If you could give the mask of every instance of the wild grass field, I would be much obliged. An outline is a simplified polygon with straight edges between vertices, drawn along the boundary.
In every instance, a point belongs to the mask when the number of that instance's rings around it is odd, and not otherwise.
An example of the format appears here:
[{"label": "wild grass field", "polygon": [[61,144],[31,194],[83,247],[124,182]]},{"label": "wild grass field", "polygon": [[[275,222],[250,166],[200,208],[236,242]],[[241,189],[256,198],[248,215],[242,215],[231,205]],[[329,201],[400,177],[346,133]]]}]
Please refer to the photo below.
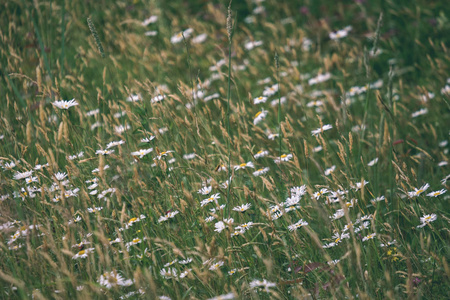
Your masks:
[{"label": "wild grass field", "polygon": [[449,299],[449,225],[450,43],[450,10],[446,1],[366,0],[344,1],[277,1],[273,0],[207,1],[105,0],[43,1],[13,0],[0,3],[0,299]]}]

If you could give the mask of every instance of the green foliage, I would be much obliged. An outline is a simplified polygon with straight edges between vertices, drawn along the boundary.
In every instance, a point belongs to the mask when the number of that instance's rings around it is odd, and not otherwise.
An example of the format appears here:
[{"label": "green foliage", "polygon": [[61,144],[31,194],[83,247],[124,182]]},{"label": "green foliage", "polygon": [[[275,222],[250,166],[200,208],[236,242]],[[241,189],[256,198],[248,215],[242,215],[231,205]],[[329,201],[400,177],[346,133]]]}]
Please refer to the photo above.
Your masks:
[{"label": "green foliage", "polygon": [[292,1],[234,1],[230,7],[219,1],[8,1],[0,6],[0,222],[0,298],[70,299],[111,298],[139,298],[206,299],[218,296],[241,299],[338,298],[384,299],[447,298],[449,247],[447,194],[450,109],[448,10],[443,1],[365,1],[343,2],[306,1],[303,7]]}]

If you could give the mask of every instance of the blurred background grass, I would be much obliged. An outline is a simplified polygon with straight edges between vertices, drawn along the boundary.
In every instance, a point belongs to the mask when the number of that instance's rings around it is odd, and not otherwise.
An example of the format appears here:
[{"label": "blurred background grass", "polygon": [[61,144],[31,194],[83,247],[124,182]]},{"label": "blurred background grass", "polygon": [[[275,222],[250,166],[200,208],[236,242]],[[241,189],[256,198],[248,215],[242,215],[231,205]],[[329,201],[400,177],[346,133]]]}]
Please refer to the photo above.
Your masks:
[{"label": "blurred background grass", "polygon": [[[1,164],[13,161],[18,167],[1,172],[2,224],[14,223],[1,229],[1,276],[3,298],[115,298],[134,292],[152,300],[164,294],[175,299],[188,298],[203,299],[231,292],[241,298],[352,298],[383,299],[445,297],[448,284],[448,196],[405,198],[406,193],[428,182],[433,190],[447,187],[448,165],[438,163],[448,162],[448,125],[450,121],[448,92],[440,92],[449,81],[449,8],[444,1],[349,1],[338,3],[323,1],[264,1],[235,1],[231,6],[235,29],[229,54],[226,24],[228,2],[212,1],[12,1],[1,4],[0,32]],[[236,225],[251,221],[257,225],[244,235],[232,238],[233,229],[217,234],[212,224],[203,220],[212,213],[198,204],[206,197],[196,194],[203,184],[210,185],[228,208],[212,214],[217,220],[233,217]],[[292,187],[305,184],[309,192],[302,199],[300,208],[273,222],[265,215],[273,206],[286,200]],[[369,232],[353,234],[347,243],[326,250],[320,246],[337,240],[331,236],[350,222],[372,213]],[[168,262],[192,256],[194,261],[185,280],[181,278],[164,279],[159,272]],[[36,198],[26,194],[26,183],[12,179],[14,174],[49,162],[49,168],[34,173],[38,178]],[[99,284],[99,275],[115,270],[134,281],[133,287],[106,289]],[[232,167],[252,160],[259,168],[270,166],[271,172],[261,179],[244,170],[215,172],[217,165],[227,165],[230,156]],[[351,190],[338,205],[309,199],[322,187]],[[253,105],[253,99],[277,81],[287,103],[271,107],[269,102],[279,98],[274,94],[264,106]],[[116,192],[105,200],[89,194],[93,168],[103,168],[107,163],[111,168],[98,173],[99,193],[115,187]],[[267,294],[249,287],[252,280],[265,278],[278,284]],[[70,185],[48,192],[58,171],[68,172]],[[335,221],[328,218],[353,198],[359,201],[344,218]],[[44,225],[13,244],[8,244],[13,234],[32,224]],[[362,87],[382,79],[383,86],[349,98],[352,86]],[[91,17],[106,55],[103,59],[85,20]],[[74,98],[80,105],[60,111],[51,104],[56,100]],[[115,139],[126,141],[108,156],[94,154]],[[417,229],[420,217],[433,213],[439,214],[433,226]],[[348,36],[338,41],[330,40],[329,33],[352,25]],[[171,37],[191,27],[195,32],[177,45],[170,42]],[[308,79],[330,71],[332,80],[309,86]],[[224,260],[226,265],[218,271],[208,271],[207,259]],[[270,113],[260,125],[253,125],[253,118],[262,106]],[[377,41],[381,54],[371,56],[380,13],[383,17]],[[84,260],[71,259],[80,250],[92,247],[96,250]],[[292,233],[286,227],[302,218],[310,224]],[[130,152],[153,147],[155,152],[142,158],[131,157]],[[292,161],[278,165],[272,161],[283,153],[295,155]],[[334,129],[313,137],[310,131],[331,123]],[[231,95],[227,95],[228,58],[232,57]],[[231,211],[234,206],[251,203],[253,208],[242,214]],[[181,214],[161,224],[159,217],[177,209]],[[79,197],[65,199],[65,189],[80,188]],[[205,43],[194,44],[191,37],[205,32],[208,37]],[[144,214],[146,219],[122,231],[129,220]],[[254,155],[261,149],[269,150],[270,156],[256,161]],[[175,150],[165,159],[154,161],[157,152]],[[246,51],[247,41],[262,41],[264,45]],[[267,131],[282,133],[282,140],[268,140]],[[377,231],[377,239],[362,243],[362,236]],[[152,15],[158,16],[157,22],[144,26],[140,23]],[[218,185],[233,175],[231,190]],[[368,179],[367,187],[356,190],[349,187]],[[125,244],[137,238],[143,240],[128,251]],[[415,119],[411,114],[426,107],[428,113]],[[230,97],[230,131],[227,127],[227,97]],[[126,101],[131,94],[141,94],[141,102]],[[140,141],[151,134],[157,138],[148,145]],[[207,103],[201,99],[216,92],[220,95]],[[153,104],[151,99],[165,93],[165,100]],[[373,204],[369,200],[384,195],[387,200]],[[321,100],[325,104],[309,108],[308,102]],[[330,270],[326,261],[343,260]],[[71,160],[67,157],[84,151],[84,157]],[[380,161],[372,168],[366,164],[377,156]],[[336,170],[326,177],[323,171],[335,165]],[[188,153],[196,153],[196,160],[182,159]],[[275,68],[275,52],[280,56],[280,69]],[[114,130],[119,125],[131,127],[122,133]],[[86,208],[105,207],[92,215]],[[302,46],[307,37],[311,42],[310,49]],[[211,70],[222,58],[227,63]],[[101,112],[93,116],[86,115],[95,108]],[[395,246],[379,247],[395,239]],[[58,195],[63,199],[58,204],[51,201]],[[83,221],[67,224],[79,215]],[[144,35],[149,31],[157,31],[155,36]],[[269,76],[268,84],[257,84]],[[234,276],[227,273],[233,269],[239,270]],[[108,245],[118,237],[120,244]],[[317,145],[325,150],[313,152]],[[177,264],[179,274],[185,269]]]}]

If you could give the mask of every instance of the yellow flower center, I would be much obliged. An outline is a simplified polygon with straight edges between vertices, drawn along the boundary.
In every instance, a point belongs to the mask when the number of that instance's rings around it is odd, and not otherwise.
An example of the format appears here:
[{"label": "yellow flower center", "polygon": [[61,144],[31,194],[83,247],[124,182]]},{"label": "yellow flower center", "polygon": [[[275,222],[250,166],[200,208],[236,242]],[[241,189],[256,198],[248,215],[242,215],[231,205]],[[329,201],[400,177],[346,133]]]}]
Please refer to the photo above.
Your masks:
[{"label": "yellow flower center", "polygon": [[262,112],[263,111],[258,111],[260,112],[256,113],[255,118],[259,116]]},{"label": "yellow flower center", "polygon": [[129,221],[129,223],[131,223],[137,221],[137,218],[131,218]]},{"label": "yellow flower center", "polygon": [[437,196],[440,195],[440,192],[437,192],[433,193],[433,196]]},{"label": "yellow flower center", "polygon": [[281,158],[286,158],[287,156],[288,155],[285,154],[281,155],[280,159]]},{"label": "yellow flower center", "polygon": [[426,216],[428,217],[425,217],[426,222],[427,221],[431,219],[431,216]]},{"label": "yellow flower center", "polygon": [[245,167],[246,165],[246,163],[242,163],[241,165],[240,163],[240,167]]},{"label": "yellow flower center", "polygon": [[79,251],[78,255],[84,255],[86,251],[84,250],[80,250],[82,251]]},{"label": "yellow flower center", "polygon": [[421,189],[417,191],[416,194],[419,194],[423,192],[424,190]]},{"label": "yellow flower center", "polygon": [[335,243],[338,243],[340,240],[340,238],[337,238],[335,241]]},{"label": "yellow flower center", "polygon": [[132,239],[134,240],[131,242],[136,243],[140,242],[140,239],[138,238],[134,239]]}]

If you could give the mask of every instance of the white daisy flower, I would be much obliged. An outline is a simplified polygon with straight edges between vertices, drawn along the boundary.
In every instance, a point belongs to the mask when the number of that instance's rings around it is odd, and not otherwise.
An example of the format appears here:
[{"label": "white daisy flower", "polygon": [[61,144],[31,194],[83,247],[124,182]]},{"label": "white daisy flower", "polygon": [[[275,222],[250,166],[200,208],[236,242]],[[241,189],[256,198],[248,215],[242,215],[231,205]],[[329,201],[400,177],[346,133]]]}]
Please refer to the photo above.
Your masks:
[{"label": "white daisy flower", "polygon": [[424,215],[424,216],[420,218],[420,220],[422,224],[418,225],[417,228],[421,228],[427,225],[431,222],[435,221],[437,219],[437,215],[435,214],[427,214],[429,215]]},{"label": "white daisy flower", "polygon": [[204,187],[200,189],[199,189],[197,193],[204,195],[208,195],[212,190],[212,186],[207,186],[209,187]]},{"label": "white daisy flower", "polygon": [[192,43],[197,44],[203,43],[207,38],[209,36],[205,33],[198,35],[192,39]]},{"label": "white daisy flower", "polygon": [[127,97],[126,101],[129,102],[134,102],[141,101],[142,99],[141,94],[134,94],[130,95],[129,97]]},{"label": "white daisy flower", "polygon": [[13,178],[16,180],[24,179],[31,176],[33,172],[33,170],[24,172],[21,173],[19,172],[14,175]]},{"label": "white daisy flower", "polygon": [[171,42],[172,44],[176,44],[182,41],[184,36],[185,39],[188,39],[192,33],[193,31],[192,27],[187,29],[171,37]]},{"label": "white daisy flower", "polygon": [[99,280],[98,281],[101,286],[104,286],[109,289],[115,286],[129,286],[133,284],[133,281],[129,279],[125,280],[120,274],[115,271],[113,271],[109,273],[107,272],[100,276]]},{"label": "white daisy flower", "polygon": [[331,78],[331,74],[330,73],[327,73],[323,74],[319,74],[315,77],[308,80],[308,84],[311,86],[316,84],[324,82],[330,79]]},{"label": "white daisy flower", "polygon": [[269,151],[265,150],[261,150],[259,151],[254,155],[255,159],[261,158],[266,156],[269,155]]},{"label": "white daisy flower", "polygon": [[221,194],[217,193],[208,198],[201,201],[201,207],[214,201],[218,201],[216,200],[220,199],[220,195]]},{"label": "white daisy flower", "polygon": [[316,136],[324,131],[332,129],[332,125],[328,124],[323,126],[322,127],[315,130],[311,131],[311,134]]},{"label": "white daisy flower", "polygon": [[276,284],[268,281],[265,279],[263,280],[254,280],[249,284],[252,289],[259,287],[261,287],[263,288],[265,292],[269,293],[270,292],[269,288],[272,287],[276,287]]},{"label": "white daisy flower", "polygon": [[265,87],[265,90],[263,92],[263,96],[269,97],[274,95],[278,90],[279,89],[279,85],[277,84],[275,84],[269,87]]},{"label": "white daisy flower", "polygon": [[106,149],[107,149],[120,145],[125,143],[125,141],[121,140],[119,141],[114,141],[107,144]]},{"label": "white daisy flower", "polygon": [[261,41],[250,41],[246,43],[245,42],[244,48],[245,46],[245,49],[249,51],[255,48],[256,47],[260,46],[264,43]]},{"label": "white daisy flower", "polygon": [[180,212],[177,210],[173,211],[170,211],[163,216],[161,216],[158,220],[159,223],[166,221],[171,218],[173,218]]},{"label": "white daisy flower", "polygon": [[265,103],[267,101],[267,97],[261,96],[258,97],[254,99],[253,100],[253,104],[254,104],[257,105],[255,104]]},{"label": "white daisy flower", "polygon": [[362,240],[363,242],[374,238],[376,237],[376,233],[371,233],[373,234],[370,234],[364,237],[363,238]]},{"label": "white daisy flower", "polygon": [[167,270],[164,268],[160,270],[160,272],[161,276],[166,279],[173,278],[174,278],[178,277],[177,272],[178,271],[174,268],[168,268]]},{"label": "white daisy flower", "polygon": [[376,157],[376,158],[370,161],[367,165],[370,166],[374,166],[378,161],[378,157]]},{"label": "white daisy flower", "polygon": [[442,190],[434,191],[432,192],[427,194],[427,196],[432,197],[436,197],[441,195],[445,193],[446,193],[447,190],[445,189],[440,189]]},{"label": "white daisy flower", "polygon": [[424,115],[428,113],[428,109],[426,108],[422,108],[424,109],[421,109],[417,111],[412,113],[411,116],[413,118],[415,118],[419,116]]},{"label": "white daisy flower", "polygon": [[57,172],[58,173],[54,174],[55,178],[59,181],[61,181],[65,178],[67,177],[67,173]]},{"label": "white daisy flower", "polygon": [[343,29],[333,32],[332,31],[329,35],[330,39],[334,40],[338,40],[343,38],[347,36],[350,30],[351,32],[352,28],[351,26],[348,26]]},{"label": "white daisy flower", "polygon": [[67,100],[69,101],[63,100],[58,100],[52,103],[54,106],[60,109],[67,109],[73,106],[79,105],[79,103],[74,100],[76,99],[71,99],[73,100]]},{"label": "white daisy flower", "polygon": [[293,158],[293,155],[291,154],[284,154],[274,160],[274,162],[278,164],[283,161],[286,162]]},{"label": "white daisy flower", "polygon": [[134,156],[140,156],[138,157],[142,158],[149,153],[153,151],[153,148],[148,148],[150,149],[140,149],[139,151],[133,152],[130,154]]},{"label": "white daisy flower", "polygon": [[253,163],[250,160],[249,162],[240,164],[241,165],[236,165],[234,166],[234,170],[236,170],[248,168],[253,168],[255,167]]},{"label": "white daisy flower", "polygon": [[335,171],[336,167],[334,164],[333,166],[325,170],[324,173],[325,176],[329,176],[331,173]]},{"label": "white daisy flower", "polygon": [[146,19],[141,23],[144,27],[150,24],[151,24],[155,23],[158,19],[158,16],[154,15],[150,16],[150,17]]},{"label": "white daisy flower", "polygon": [[299,220],[299,221],[293,224],[288,226],[289,231],[293,231],[303,226],[304,226],[308,225],[308,222],[307,222],[302,219]]},{"label": "white daisy flower", "polygon": [[254,117],[254,122],[253,120],[254,125],[256,125],[263,120],[267,116],[268,112],[267,110],[262,109],[262,110],[256,113]]},{"label": "white daisy flower", "polygon": [[233,208],[233,211],[244,212],[250,208],[251,207],[251,203],[247,203],[240,206],[237,206]]},{"label": "white daisy flower", "polygon": [[429,188],[431,186],[427,183],[420,188],[419,189],[415,188],[414,191],[408,192],[408,196],[412,198],[413,197],[419,196],[421,194]]},{"label": "white daisy flower", "polygon": [[269,173],[267,172],[271,169],[268,167],[263,168],[259,169],[254,172],[253,173],[253,174],[255,177],[263,175],[267,173]]},{"label": "white daisy flower", "polygon": [[209,267],[209,270],[213,271],[218,269],[225,264],[224,263],[223,261],[219,261],[213,264]]},{"label": "white daisy flower", "polygon": [[114,152],[114,150],[110,150],[106,149],[104,150],[100,149],[96,151],[95,154],[105,155],[105,156],[110,154]]},{"label": "white daisy flower", "polygon": [[226,225],[223,221],[220,221],[215,224],[215,228],[214,232],[215,231],[219,233],[223,231],[227,226]]},{"label": "white daisy flower", "polygon": [[151,135],[148,137],[143,138],[139,141],[142,143],[148,143],[154,139],[155,139],[155,136]]},{"label": "white daisy flower", "polygon": [[72,259],[87,258],[88,254],[93,252],[96,249],[94,248],[86,248],[88,249],[84,249],[80,251],[72,257]]}]

